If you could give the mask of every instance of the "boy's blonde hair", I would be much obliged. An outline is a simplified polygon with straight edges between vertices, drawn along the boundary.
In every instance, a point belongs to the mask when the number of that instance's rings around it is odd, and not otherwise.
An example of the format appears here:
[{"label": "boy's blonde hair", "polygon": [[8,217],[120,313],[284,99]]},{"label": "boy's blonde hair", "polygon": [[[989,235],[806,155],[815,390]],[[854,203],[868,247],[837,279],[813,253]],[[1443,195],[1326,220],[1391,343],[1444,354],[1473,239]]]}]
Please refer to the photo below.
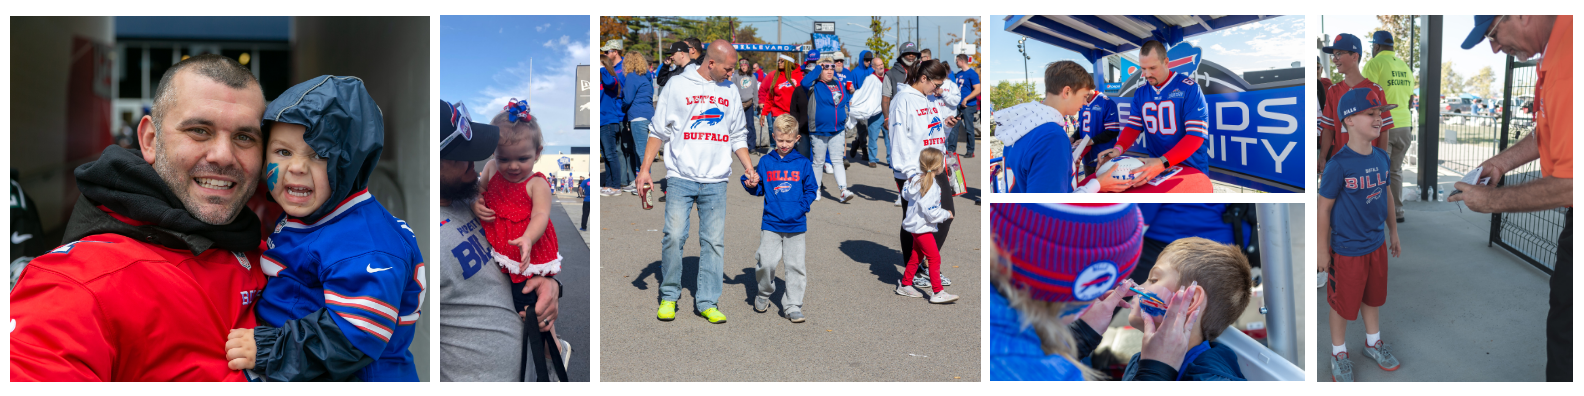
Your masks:
[{"label": "boy's blonde hair", "polygon": [[1184,286],[1196,281],[1205,290],[1206,300],[1200,325],[1206,341],[1213,341],[1229,326],[1234,323],[1250,302],[1252,285],[1250,264],[1246,256],[1236,247],[1197,237],[1190,237],[1174,241],[1161,252],[1158,260],[1168,262],[1179,274],[1179,285]]},{"label": "boy's blonde hair", "polygon": [[520,119],[514,122],[510,120],[508,113],[503,111],[493,117],[490,124],[500,129],[499,146],[515,144],[525,140],[533,143],[535,154],[542,153],[544,148],[541,130],[537,122],[538,117],[530,117],[526,120]]},{"label": "boy's blonde hair", "polygon": [[919,163],[922,174],[921,187],[920,194],[928,193],[933,186],[936,174],[941,173],[937,169],[941,167],[944,161],[944,154],[938,149],[931,147],[921,151],[919,157]]},{"label": "boy's blonde hair", "polygon": [[789,114],[784,114],[774,119],[774,135],[790,134],[797,135],[798,133],[799,124],[796,118]]},{"label": "boy's blonde hair", "polygon": [[[1007,256],[999,253],[992,260],[991,280],[996,289],[1008,302],[1008,306],[1020,313],[1023,328],[1033,328],[1041,341],[1042,350],[1048,355],[1057,355],[1066,359],[1081,371],[1086,380],[1094,381],[1107,379],[1105,375],[1075,358],[1080,353],[1076,349],[1076,339],[1059,315],[1079,302],[1058,302],[1046,301],[1034,298],[1031,293],[1012,284],[1012,267]],[[993,243],[999,244],[995,235],[992,235]],[[996,248],[996,252],[1004,251]]]}]

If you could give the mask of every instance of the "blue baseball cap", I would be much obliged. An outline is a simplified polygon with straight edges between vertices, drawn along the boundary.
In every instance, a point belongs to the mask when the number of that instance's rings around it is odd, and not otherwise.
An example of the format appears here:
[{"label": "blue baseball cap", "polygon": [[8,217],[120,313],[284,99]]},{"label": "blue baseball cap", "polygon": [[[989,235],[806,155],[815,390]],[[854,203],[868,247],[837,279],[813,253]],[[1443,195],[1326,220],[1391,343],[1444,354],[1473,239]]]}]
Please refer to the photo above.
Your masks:
[{"label": "blue baseball cap", "polygon": [[821,56],[821,52],[816,49],[812,49],[807,53],[805,61],[808,62],[815,62],[819,60]]},{"label": "blue baseball cap", "polygon": [[1360,39],[1351,34],[1345,33],[1341,33],[1335,37],[1331,46],[1323,47],[1322,50],[1324,53],[1331,54],[1336,50],[1347,51],[1355,53],[1362,53],[1362,47]]},{"label": "blue baseball cap", "polygon": [[1485,36],[1496,17],[1493,15],[1476,15],[1474,18],[1474,27],[1460,47],[1466,50],[1470,49],[1482,42],[1485,38]]},{"label": "blue baseball cap", "polygon": [[1397,105],[1386,103],[1381,96],[1376,94],[1368,88],[1354,88],[1345,93],[1339,102],[1339,110],[1340,119],[1345,119],[1359,112],[1371,109],[1378,108],[1383,111],[1388,111],[1397,107]]},{"label": "blue baseball cap", "polygon": [[1392,34],[1388,31],[1382,30],[1374,32],[1371,42],[1372,44],[1383,45],[1387,45],[1389,46],[1394,45]]}]

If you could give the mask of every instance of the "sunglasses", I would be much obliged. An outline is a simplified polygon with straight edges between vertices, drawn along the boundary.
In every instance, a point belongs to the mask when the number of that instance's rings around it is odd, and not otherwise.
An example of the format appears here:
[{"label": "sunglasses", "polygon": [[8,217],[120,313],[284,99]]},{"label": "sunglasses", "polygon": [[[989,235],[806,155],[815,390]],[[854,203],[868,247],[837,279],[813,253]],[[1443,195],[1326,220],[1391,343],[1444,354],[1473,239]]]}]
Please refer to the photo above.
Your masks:
[{"label": "sunglasses", "polygon": [[454,132],[447,136],[441,143],[441,149],[443,150],[458,137],[462,137],[465,141],[470,141],[473,135],[471,127],[471,122],[469,114],[464,104],[458,101],[454,106],[450,116],[450,121],[455,128]]},{"label": "sunglasses", "polygon": [[1497,28],[1508,16],[1504,15],[1495,20],[1489,27],[1488,31],[1486,32],[1485,37],[1495,43],[1496,37]]}]

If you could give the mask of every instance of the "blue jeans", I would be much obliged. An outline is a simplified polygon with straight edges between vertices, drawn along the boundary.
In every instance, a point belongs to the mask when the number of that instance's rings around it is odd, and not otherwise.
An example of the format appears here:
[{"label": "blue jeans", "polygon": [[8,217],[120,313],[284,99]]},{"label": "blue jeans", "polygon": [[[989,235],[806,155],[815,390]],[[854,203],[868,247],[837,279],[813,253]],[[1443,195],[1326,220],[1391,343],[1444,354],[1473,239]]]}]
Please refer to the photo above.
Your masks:
[{"label": "blue jeans", "polygon": [[747,147],[751,153],[755,153],[758,151],[757,144],[757,129],[758,109],[750,107],[746,107],[744,108],[747,132],[746,139]]},{"label": "blue jeans", "polygon": [[632,165],[634,179],[636,174],[641,172],[645,164],[641,163],[645,154],[647,138],[650,121],[646,119],[641,121],[634,121],[630,122],[631,128],[631,133],[636,151],[636,159]]},{"label": "blue jeans", "polygon": [[[868,142],[869,160],[879,162],[890,163],[883,160],[884,155],[889,155],[888,146],[882,147],[877,144],[877,139],[886,134],[884,113],[878,113],[868,118]],[[891,140],[887,134],[886,140],[889,144]]]},{"label": "blue jeans", "polygon": [[678,301],[681,293],[682,264],[685,241],[689,233],[689,220],[693,205],[697,204],[700,221],[700,253],[695,294],[695,308],[700,312],[716,306],[722,291],[724,220],[726,213],[726,182],[704,184],[670,176],[666,182],[667,190],[663,236],[660,292],[662,301]]},{"label": "blue jeans", "polygon": [[[801,135],[794,147],[794,149],[806,158],[812,158],[811,141],[810,135]],[[815,169],[817,173],[821,170],[823,165],[815,165]]]},{"label": "blue jeans", "polygon": [[620,146],[619,134],[621,130],[621,123],[613,123],[600,126],[600,139],[602,155],[607,163],[606,172],[602,172],[602,187],[618,188],[624,186],[631,181],[626,180],[625,161]]},{"label": "blue jeans", "polygon": [[977,108],[969,107],[959,113],[962,118],[948,135],[946,142],[946,147],[948,152],[955,152],[958,139],[958,133],[962,131],[967,147],[966,154],[971,155],[975,152],[975,141],[973,137],[973,129],[976,125],[977,112]]}]

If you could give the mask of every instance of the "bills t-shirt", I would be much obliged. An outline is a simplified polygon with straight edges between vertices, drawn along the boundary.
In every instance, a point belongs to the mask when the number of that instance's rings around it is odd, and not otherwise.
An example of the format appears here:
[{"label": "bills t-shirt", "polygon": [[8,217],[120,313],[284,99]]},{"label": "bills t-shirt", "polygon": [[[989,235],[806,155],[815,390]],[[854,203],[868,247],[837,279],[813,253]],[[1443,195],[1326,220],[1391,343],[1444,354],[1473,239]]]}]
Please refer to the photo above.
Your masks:
[{"label": "bills t-shirt", "polygon": [[962,106],[969,108],[973,108],[979,106],[979,99],[977,96],[969,100],[968,97],[974,90],[974,85],[980,84],[980,78],[977,72],[971,68],[967,68],[957,73],[954,81],[959,87],[963,99]]},{"label": "bills t-shirt", "polygon": [[1384,241],[1389,209],[1387,202],[1390,198],[1386,190],[1390,185],[1389,172],[1389,157],[1384,151],[1373,147],[1368,155],[1358,153],[1349,146],[1342,146],[1341,150],[1327,164],[1320,184],[1319,195],[1336,200],[1331,215],[1331,248],[1338,254],[1355,257],[1365,255],[1381,247]]}]

